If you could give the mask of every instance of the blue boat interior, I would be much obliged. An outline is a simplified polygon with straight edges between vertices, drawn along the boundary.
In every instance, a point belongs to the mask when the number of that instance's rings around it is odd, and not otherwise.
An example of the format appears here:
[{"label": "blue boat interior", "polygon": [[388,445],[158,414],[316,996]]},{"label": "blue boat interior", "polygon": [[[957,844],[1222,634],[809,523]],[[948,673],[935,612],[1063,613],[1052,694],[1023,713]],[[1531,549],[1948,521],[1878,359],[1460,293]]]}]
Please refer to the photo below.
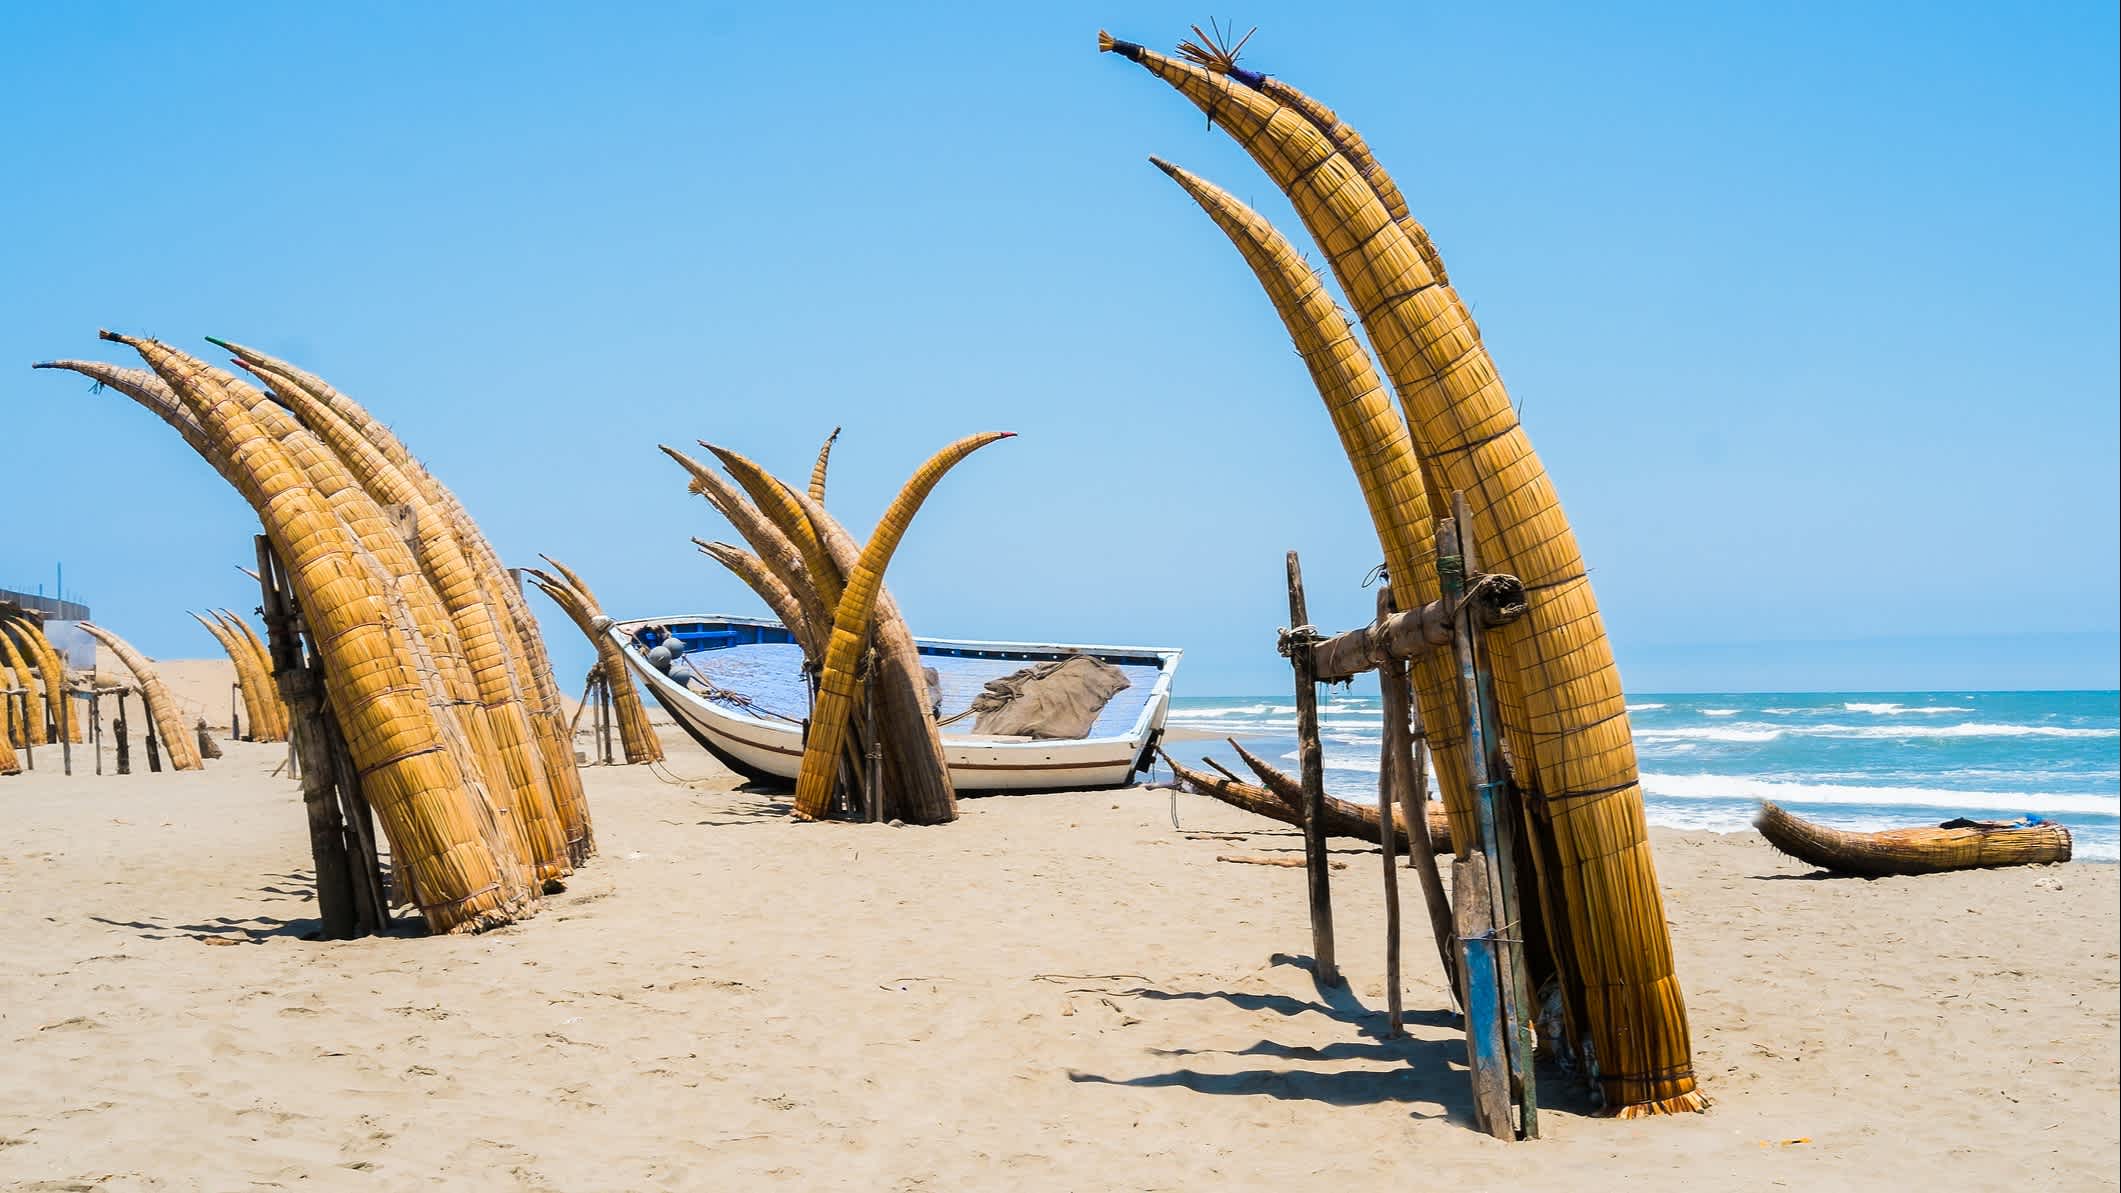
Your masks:
[{"label": "blue boat interior", "polygon": [[[644,656],[667,640],[682,646],[683,653],[673,659],[667,673],[711,700],[716,691],[736,693],[751,704],[749,709],[725,700],[735,710],[801,722],[810,708],[801,668],[802,652],[785,626],[721,622],[672,622],[635,629],[631,645]],[[1058,650],[959,647],[920,643],[922,662],[938,671],[943,718],[965,710],[988,682],[1037,662],[1067,657],[1073,652]],[[1122,736],[1132,732],[1162,670],[1161,659],[1147,654],[1088,652],[1121,670],[1131,684],[1108,701],[1088,735],[1092,738]],[[943,729],[945,737],[970,734],[973,721],[971,717]]]}]

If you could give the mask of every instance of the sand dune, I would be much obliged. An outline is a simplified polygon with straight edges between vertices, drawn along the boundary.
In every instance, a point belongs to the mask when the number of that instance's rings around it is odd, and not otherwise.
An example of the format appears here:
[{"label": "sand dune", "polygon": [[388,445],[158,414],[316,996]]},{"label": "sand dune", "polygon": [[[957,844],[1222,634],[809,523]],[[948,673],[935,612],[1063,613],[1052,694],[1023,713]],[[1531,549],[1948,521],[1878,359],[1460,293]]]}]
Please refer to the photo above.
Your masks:
[{"label": "sand dune", "polygon": [[268,776],[282,749],[234,743],[205,773],[0,779],[0,889],[11,945],[0,958],[0,1185],[28,1188],[520,1188],[1181,1189],[1576,1188],[2113,1187],[2117,1156],[2117,868],[2087,865],[1870,882],[1812,879],[1753,837],[1654,831],[1711,1114],[1625,1123],[1598,1119],[1550,1073],[1545,1141],[1504,1146],[1471,1131],[1461,1049],[1417,914],[1408,916],[1410,1039],[1382,1040],[1376,852],[1339,843],[1349,867],[1333,877],[1348,989],[1323,996],[1308,978],[1301,871],[1217,863],[1217,853],[1298,850],[1294,832],[1196,797],[1142,791],[979,799],[948,829],[790,824],[776,798],[743,793],[688,741],[666,732],[672,766],[588,770],[602,854],[533,920],[483,937],[314,943],[304,822],[293,784]]}]

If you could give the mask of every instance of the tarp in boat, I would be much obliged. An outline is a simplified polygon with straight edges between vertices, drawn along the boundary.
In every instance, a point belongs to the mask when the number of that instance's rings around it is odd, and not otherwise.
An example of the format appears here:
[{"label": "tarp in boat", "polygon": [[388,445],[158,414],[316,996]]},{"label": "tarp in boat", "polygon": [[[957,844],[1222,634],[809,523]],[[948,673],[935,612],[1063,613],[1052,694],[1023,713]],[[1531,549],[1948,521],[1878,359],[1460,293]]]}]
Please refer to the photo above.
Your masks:
[{"label": "tarp in boat", "polygon": [[1083,654],[1064,659],[1041,662],[988,682],[967,710],[975,714],[974,734],[1077,740],[1086,736],[1107,702],[1131,684],[1117,667]]}]

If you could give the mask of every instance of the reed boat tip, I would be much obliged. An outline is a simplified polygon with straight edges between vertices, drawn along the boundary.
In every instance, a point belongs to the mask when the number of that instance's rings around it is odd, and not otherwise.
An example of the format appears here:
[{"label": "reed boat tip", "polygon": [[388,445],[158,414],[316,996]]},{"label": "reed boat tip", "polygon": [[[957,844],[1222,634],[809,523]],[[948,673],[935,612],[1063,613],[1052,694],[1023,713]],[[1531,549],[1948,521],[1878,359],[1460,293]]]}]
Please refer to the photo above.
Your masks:
[{"label": "reed boat tip", "polygon": [[1103,53],[1117,53],[1130,60],[1140,62],[1145,48],[1139,44],[1115,38],[1108,32],[1101,29],[1098,34],[1098,52]]}]

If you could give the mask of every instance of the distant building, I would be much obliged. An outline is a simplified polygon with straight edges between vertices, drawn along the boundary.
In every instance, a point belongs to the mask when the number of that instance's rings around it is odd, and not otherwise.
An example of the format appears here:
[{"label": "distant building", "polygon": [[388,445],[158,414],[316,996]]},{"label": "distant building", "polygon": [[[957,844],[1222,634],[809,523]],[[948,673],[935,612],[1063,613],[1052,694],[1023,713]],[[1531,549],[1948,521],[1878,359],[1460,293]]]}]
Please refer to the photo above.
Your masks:
[{"label": "distant building", "polygon": [[96,653],[94,640],[78,629],[77,623],[91,619],[91,611],[85,604],[0,588],[0,609],[18,607],[37,616],[42,621],[45,634],[64,657],[69,668],[86,670],[95,667]]}]

